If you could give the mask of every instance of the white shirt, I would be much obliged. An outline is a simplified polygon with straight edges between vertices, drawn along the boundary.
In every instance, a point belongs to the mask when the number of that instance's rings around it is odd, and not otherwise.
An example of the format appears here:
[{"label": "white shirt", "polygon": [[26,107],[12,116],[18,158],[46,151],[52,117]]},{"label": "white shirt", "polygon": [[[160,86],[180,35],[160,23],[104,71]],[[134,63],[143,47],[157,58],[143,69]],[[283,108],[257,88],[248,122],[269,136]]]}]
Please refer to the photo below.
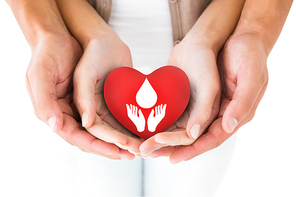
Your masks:
[{"label": "white shirt", "polygon": [[166,65],[170,53],[173,47],[173,43],[171,21],[168,0],[114,0],[113,3],[112,12],[109,24],[117,33],[122,40],[128,45],[131,50],[134,68],[140,70],[142,73],[147,74],[159,67]]}]

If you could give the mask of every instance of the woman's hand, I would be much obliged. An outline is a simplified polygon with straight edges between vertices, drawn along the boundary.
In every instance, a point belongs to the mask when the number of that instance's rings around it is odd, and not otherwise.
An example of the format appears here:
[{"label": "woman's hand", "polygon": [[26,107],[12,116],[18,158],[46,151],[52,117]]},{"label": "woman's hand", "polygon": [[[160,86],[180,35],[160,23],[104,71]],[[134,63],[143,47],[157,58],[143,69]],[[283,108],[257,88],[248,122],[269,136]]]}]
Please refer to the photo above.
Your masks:
[{"label": "woman's hand", "polygon": [[[111,29],[109,34],[99,36],[88,43],[84,51],[83,55],[76,68],[74,76],[74,101],[82,119],[82,124],[86,129],[89,132],[96,137],[108,143],[115,144],[123,150],[128,150],[132,153],[139,153],[140,140],[123,127],[112,115],[106,106],[103,95],[103,85],[107,74],[117,67],[123,66],[132,67],[132,61],[130,51],[129,49]],[[128,158],[133,158],[134,154],[130,154],[126,151]]]},{"label": "woman's hand", "polygon": [[140,140],[118,123],[108,110],[103,97],[103,84],[107,74],[117,67],[123,66],[132,67],[132,61],[129,48],[122,42],[118,36],[106,23],[88,2],[84,0],[56,0],[59,9],[68,29],[81,45],[83,49],[83,54],[75,70],[74,77],[74,92],[73,99],[82,120],[82,125],[87,131],[100,140],[117,151],[118,156],[128,159],[133,159],[135,154],[139,153]]},{"label": "woman's hand", "polygon": [[[178,156],[173,153],[180,151],[186,145],[190,145],[200,136],[216,117],[219,111],[220,95],[220,81],[216,62],[218,54],[228,38],[234,30],[241,13],[245,0],[219,0],[212,1],[179,45],[175,46],[169,58],[168,64],[178,66],[186,72],[189,78],[191,85],[191,97],[189,105],[184,113],[176,123],[166,132],[158,134],[153,137],[142,144],[140,148],[142,155],[147,156],[151,153],[151,157],[164,156],[169,156],[172,163],[178,162]],[[188,155],[186,152],[182,152],[183,156]]]},{"label": "woman's hand", "polygon": [[[157,134],[146,141],[140,146],[141,155],[145,157],[154,151],[164,147],[169,147],[164,149],[172,151],[173,149],[177,149],[181,147],[181,145],[190,145],[201,135],[216,117],[219,111],[220,95],[220,83],[218,71],[216,63],[216,54],[205,44],[197,43],[193,43],[184,39],[180,44],[176,45],[172,51],[167,64],[177,66],[183,70],[187,75],[189,79],[191,87],[191,96],[188,107],[186,109],[183,114],[176,123],[165,132]],[[153,156],[158,156],[156,151]],[[157,152],[162,155],[160,151]]]}]

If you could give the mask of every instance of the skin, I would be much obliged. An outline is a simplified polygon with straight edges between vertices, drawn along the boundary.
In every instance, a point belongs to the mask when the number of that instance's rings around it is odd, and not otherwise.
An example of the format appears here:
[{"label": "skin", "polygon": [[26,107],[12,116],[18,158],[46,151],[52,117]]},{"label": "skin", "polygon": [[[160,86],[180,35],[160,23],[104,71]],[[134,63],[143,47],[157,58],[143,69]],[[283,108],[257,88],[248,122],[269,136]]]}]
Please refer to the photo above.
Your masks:
[{"label": "skin", "polygon": [[[214,0],[206,10],[182,42],[173,49],[168,63],[177,65],[188,73],[193,93],[189,106],[183,116],[170,128],[170,132],[159,134],[144,142],[136,137],[129,134],[110,114],[106,107],[102,98],[102,81],[108,72],[119,66],[132,66],[129,49],[107,25],[85,0],[74,0],[66,6],[66,1],[60,1],[46,0],[37,2],[32,0],[12,0],[8,2],[32,50],[32,59],[27,71],[27,86],[37,117],[48,124],[59,135],[67,141],[85,151],[113,159],[134,159],[134,154],[148,157],[169,156],[172,163],[188,160],[220,145],[243,125],[252,119],[259,103],[264,94],[268,81],[266,61],[269,54],[280,33],[293,0],[246,0],[241,17],[239,16],[243,1],[224,2],[223,0]],[[117,62],[103,58],[105,48],[116,57]],[[203,65],[183,51],[205,58]],[[195,69],[204,70],[203,74],[191,75]],[[198,136],[192,135],[191,130],[196,123],[195,132]],[[103,56],[98,57],[93,54],[99,50]],[[74,85],[71,84],[74,69]],[[86,130],[81,127],[80,118]],[[173,54],[184,54],[179,57]],[[90,77],[85,78],[87,72]],[[220,8],[225,5],[225,9]]]},{"label": "skin", "polygon": [[[180,118],[169,130],[169,132],[164,132],[156,135],[144,142],[140,147],[141,153],[145,158],[155,151],[162,148],[170,149],[187,145],[191,145],[209,126],[216,118],[218,114],[221,94],[221,88],[219,74],[217,67],[217,57],[220,50],[235,27],[242,9],[244,1],[228,1],[212,1],[212,2],[183,40],[177,45],[173,49],[168,60],[168,64],[178,66],[186,72],[191,84],[191,98],[188,106],[184,113]],[[193,130],[199,133],[192,134]]]},{"label": "skin", "polygon": [[[76,108],[73,103],[73,86],[72,82],[74,70],[82,54],[82,49],[76,39],[69,33],[61,16],[55,1],[49,0],[40,1],[26,0],[20,1],[8,1],[17,20],[32,50],[32,57],[26,73],[26,79],[27,89],[30,96],[37,117],[49,125],[51,129],[68,142],[84,151],[107,157],[113,159],[133,159],[135,156],[127,151],[118,148],[118,146],[111,144],[99,139],[82,128],[80,118]],[[125,143],[124,139],[121,143]]]},{"label": "skin", "polygon": [[[155,136],[140,144],[142,140],[129,137],[127,132],[117,123],[106,107],[102,95],[103,85],[102,81],[110,71],[120,66],[128,66],[132,67],[131,58],[128,48],[118,37],[114,31],[106,24],[92,7],[88,3],[83,0],[72,0],[70,4],[67,0],[56,0],[64,20],[72,35],[77,39],[84,49],[84,53],[75,71],[74,80],[74,101],[79,111],[82,118],[84,127],[92,134],[107,142],[117,144],[121,137],[127,136],[128,144],[124,147],[118,146],[145,157],[149,153],[166,146],[190,145],[197,139],[210,124],[218,114],[220,98],[220,81],[216,61],[218,53],[227,39],[234,29],[239,17],[244,1],[240,1],[234,0],[230,3],[223,0],[214,0],[182,42],[173,49],[169,59],[168,64],[177,66],[184,70],[188,75],[191,84],[192,94],[189,106],[184,114],[169,131]],[[199,124],[198,133],[193,137],[190,131],[194,124]],[[129,149],[132,147],[139,147],[139,152]]]},{"label": "skin", "polygon": [[[192,145],[183,147],[168,147],[157,150],[152,153],[150,157],[170,156],[170,162],[173,163],[189,160],[201,154],[217,147],[230,137],[242,126],[252,119],[267,87],[268,81],[267,58],[273,47],[280,33],[285,21],[290,8],[293,1],[280,1],[274,0],[268,2],[264,0],[259,1],[247,0],[244,6],[243,11],[238,24],[232,36],[228,39],[218,57],[218,65],[222,87],[220,108],[218,117],[210,126],[205,133],[196,140]],[[236,124],[230,123],[232,118],[236,119]],[[268,8],[265,4],[268,3]]]}]

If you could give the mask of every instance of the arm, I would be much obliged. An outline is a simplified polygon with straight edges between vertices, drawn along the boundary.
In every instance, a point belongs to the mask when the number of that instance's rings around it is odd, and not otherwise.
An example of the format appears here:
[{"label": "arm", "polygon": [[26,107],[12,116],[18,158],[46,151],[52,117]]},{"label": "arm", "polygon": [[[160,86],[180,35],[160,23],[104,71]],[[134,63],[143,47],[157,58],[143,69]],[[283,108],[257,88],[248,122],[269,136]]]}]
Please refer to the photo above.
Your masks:
[{"label": "arm", "polygon": [[[49,47],[49,43],[54,41],[59,42],[64,42],[63,48],[74,48],[75,43],[72,39],[62,19],[54,0],[46,0],[37,2],[33,0],[11,0],[7,1],[11,8],[32,50],[32,58],[27,70],[27,88],[31,98],[37,117],[49,125],[53,131],[57,131],[61,129],[63,125],[62,110],[57,102],[55,81],[59,78],[53,78],[45,73],[46,68],[52,75],[54,71],[54,67],[49,65],[45,66],[44,61],[48,64],[54,64],[54,62],[50,62],[40,58],[47,55],[45,53],[52,53],[44,49]],[[79,49],[74,52],[72,53],[78,53]],[[40,66],[44,63],[44,67]]]},{"label": "arm", "polygon": [[[168,64],[178,66],[186,72],[189,78],[191,86],[191,98],[188,106],[182,117],[175,123],[175,127],[168,132],[161,133],[156,135],[142,144],[140,148],[145,156],[154,151],[153,155],[156,156],[156,150],[166,146],[172,146],[163,150],[173,151],[179,149],[181,145],[190,145],[201,135],[217,116],[219,108],[220,98],[220,81],[216,61],[219,52],[228,38],[234,30],[241,13],[244,2],[244,0],[213,0],[200,17],[195,24],[182,41],[182,42],[174,47],[169,58]],[[171,153],[163,153],[158,155],[169,155]],[[162,152],[159,149],[158,153]]]},{"label": "arm", "polygon": [[[32,55],[30,63],[27,70],[26,81],[27,89],[30,95],[36,116],[48,124],[52,129],[55,132],[69,143],[85,151],[93,153],[113,159],[120,159],[125,153],[121,151],[121,155],[117,146],[103,142],[84,130],[82,130],[77,118],[76,110],[72,104],[73,91],[72,82],[74,69],[81,56],[82,51],[80,45],[71,35],[68,31],[61,16],[56,3],[54,0],[44,0],[40,1],[30,0],[10,0],[8,2],[32,50]],[[130,156],[132,154],[126,153]]]},{"label": "arm", "polygon": [[189,42],[198,44],[207,45],[215,54],[216,57],[228,38],[234,30],[239,19],[245,0],[213,0],[200,17],[192,28],[185,37],[184,40]]},{"label": "arm", "polygon": [[[256,109],[265,91],[268,82],[267,59],[282,29],[290,8],[292,4],[293,0],[282,1],[278,0],[263,0],[257,1],[251,0],[247,0],[243,10],[242,15],[233,35],[227,42],[221,55],[221,66],[224,72],[222,73],[225,79],[225,90],[227,90],[227,97],[232,99],[227,107],[223,116],[223,128],[226,132],[231,133],[252,119]],[[230,53],[233,57],[235,53],[241,57],[240,61],[230,57]],[[234,89],[229,87],[231,83],[237,87]]]},{"label": "arm", "polygon": [[91,6],[87,1],[83,0],[56,0],[57,3],[62,15],[65,22],[69,30],[73,36],[77,39],[84,49],[86,49],[89,42],[99,37],[104,36],[116,36],[115,32],[110,28],[96,11]]},{"label": "arm", "polygon": [[38,40],[39,40],[44,36],[50,34],[59,34],[65,36],[70,36],[60,14],[56,4],[54,0],[45,0],[41,1],[27,0],[6,0],[12,10],[14,15],[26,38],[29,44],[33,49],[37,44]]},{"label": "arm", "polygon": [[247,0],[243,9],[242,15],[237,26],[234,35],[250,34],[254,34],[259,37],[263,44],[267,55],[270,53],[276,41],[280,34],[292,4],[294,0],[287,0],[283,1],[279,0],[262,0],[258,1],[254,0]]},{"label": "arm", "polygon": [[114,69],[120,66],[127,66],[132,67],[132,61],[129,48],[122,42],[118,36],[105,22],[89,3],[84,0],[57,0],[58,6],[68,28],[72,34],[79,42],[83,48],[84,53],[75,70],[74,79],[74,92],[73,99],[82,119],[82,125],[92,134],[98,138],[106,142],[118,145],[121,149],[126,149],[137,154],[140,143],[138,138],[130,136],[130,132],[118,123],[109,111],[104,101],[103,94],[103,86],[104,80],[107,74]]},{"label": "arm", "polygon": [[267,58],[280,33],[285,21],[292,3],[292,0],[283,1],[279,0],[246,0],[239,22],[232,36],[228,39],[218,57],[218,65],[221,77],[222,93],[218,118],[211,124],[206,133],[199,138],[192,146],[184,147],[176,151],[171,155],[171,159],[175,162],[179,162],[184,160],[188,160],[220,145],[242,126],[251,120],[254,116],[257,108],[265,92],[268,82]]}]

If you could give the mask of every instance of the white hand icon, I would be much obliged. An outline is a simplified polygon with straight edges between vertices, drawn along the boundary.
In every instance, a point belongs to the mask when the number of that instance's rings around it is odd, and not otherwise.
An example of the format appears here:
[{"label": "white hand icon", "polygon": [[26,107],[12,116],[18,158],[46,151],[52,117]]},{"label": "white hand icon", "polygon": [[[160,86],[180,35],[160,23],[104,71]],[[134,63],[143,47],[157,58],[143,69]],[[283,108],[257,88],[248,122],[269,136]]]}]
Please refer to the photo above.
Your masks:
[{"label": "white hand icon", "polygon": [[138,108],[135,106],[131,104],[130,103],[130,107],[127,103],[126,105],[127,111],[128,116],[133,123],[134,123],[136,127],[138,132],[143,132],[145,128],[145,119],[141,110],[139,108],[139,116],[137,115],[138,113]]},{"label": "white hand icon", "polygon": [[148,129],[150,132],[154,132],[157,126],[164,117],[165,116],[166,108],[167,104],[164,105],[162,104],[155,107],[155,117],[154,114],[154,110],[153,108],[148,118],[147,125],[148,123]]}]

